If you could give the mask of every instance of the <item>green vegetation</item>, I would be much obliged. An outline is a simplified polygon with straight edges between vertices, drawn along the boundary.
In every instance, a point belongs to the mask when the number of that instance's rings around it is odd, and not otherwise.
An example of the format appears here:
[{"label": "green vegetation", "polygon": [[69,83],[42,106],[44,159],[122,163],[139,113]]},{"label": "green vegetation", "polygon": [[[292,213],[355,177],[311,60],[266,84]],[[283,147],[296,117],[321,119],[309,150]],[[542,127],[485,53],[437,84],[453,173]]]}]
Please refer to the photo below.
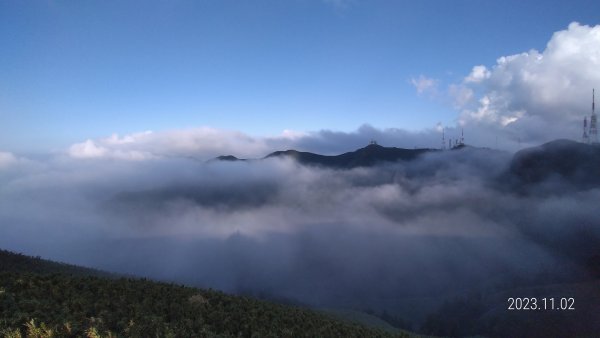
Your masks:
[{"label": "green vegetation", "polygon": [[402,333],[396,334],[343,321],[303,308],[280,305],[245,297],[233,296],[219,292],[132,278],[104,278],[101,272],[0,251],[0,336],[7,337],[229,337],[407,337]]},{"label": "green vegetation", "polygon": [[37,274],[51,274],[56,273],[77,276],[117,277],[120,277],[117,275],[102,271],[73,265],[46,260],[39,257],[32,257],[21,254],[14,253],[9,251],[0,249],[0,272],[34,273]]}]

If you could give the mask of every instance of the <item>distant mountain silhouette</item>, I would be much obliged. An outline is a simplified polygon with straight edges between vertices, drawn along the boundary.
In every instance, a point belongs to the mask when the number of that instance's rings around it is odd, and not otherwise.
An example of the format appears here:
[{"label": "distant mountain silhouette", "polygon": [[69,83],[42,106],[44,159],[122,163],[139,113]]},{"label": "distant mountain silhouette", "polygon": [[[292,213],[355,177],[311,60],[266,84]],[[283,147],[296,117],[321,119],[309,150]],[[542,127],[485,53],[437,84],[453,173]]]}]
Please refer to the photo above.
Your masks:
[{"label": "distant mountain silhouette", "polygon": [[333,156],[320,155],[307,152],[300,152],[295,150],[279,151],[270,154],[264,158],[281,157],[292,157],[301,164],[310,165],[316,165],[339,168],[349,168],[371,166],[381,162],[394,162],[400,160],[413,160],[422,154],[434,150],[430,149],[407,149],[392,147],[385,147],[375,144],[371,144],[355,151]]},{"label": "distant mountain silhouette", "polygon": [[[516,153],[510,163],[508,170],[500,177],[499,182],[507,188],[518,190],[554,180],[560,183],[567,183],[576,188],[596,187],[600,185],[600,146],[585,144],[569,140],[561,139],[549,142],[540,146],[525,149]],[[276,151],[262,158],[291,158],[304,165],[318,166],[341,169],[372,166],[384,162],[411,161],[426,153],[435,152],[440,150],[423,148],[417,149],[408,149],[392,147],[385,147],[375,144],[371,144],[363,148],[337,155],[324,155],[294,150]],[[248,161],[231,155],[217,157],[212,161]],[[454,151],[472,147],[460,145],[450,149]],[[494,153],[490,152],[491,157]]]},{"label": "distant mountain silhouette", "polygon": [[212,160],[225,161],[245,161],[245,159],[241,159],[236,157],[232,155],[223,155],[215,158]]},{"label": "distant mountain silhouette", "polygon": [[600,186],[600,146],[590,145],[568,140],[561,139],[549,142],[538,147],[529,148],[518,152],[514,155],[510,165],[509,172],[516,184],[528,186],[546,182],[550,182],[554,181],[568,183],[577,187],[593,187]]},{"label": "distant mountain silhouette", "polygon": [[[274,158],[283,158],[287,157],[292,158],[301,164],[306,165],[348,169],[358,167],[366,167],[385,162],[393,162],[401,160],[407,161],[415,159],[422,154],[438,150],[425,148],[417,149],[407,149],[392,147],[385,147],[375,144],[371,144],[363,148],[357,149],[356,151],[348,152],[338,155],[322,155],[309,152],[305,152],[294,150],[276,151],[264,157],[263,159]],[[243,160],[231,155],[217,157],[212,160],[229,161],[236,161]]]}]

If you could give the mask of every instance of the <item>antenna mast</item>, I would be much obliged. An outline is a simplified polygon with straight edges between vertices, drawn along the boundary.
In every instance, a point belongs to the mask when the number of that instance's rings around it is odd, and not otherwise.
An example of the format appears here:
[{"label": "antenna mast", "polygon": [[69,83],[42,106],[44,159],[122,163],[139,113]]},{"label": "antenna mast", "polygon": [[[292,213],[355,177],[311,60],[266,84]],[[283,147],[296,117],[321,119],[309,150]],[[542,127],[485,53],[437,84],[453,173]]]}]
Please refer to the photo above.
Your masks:
[{"label": "antenna mast", "polygon": [[583,131],[582,142],[586,144],[590,143],[589,142],[588,129],[587,121],[587,117],[584,117],[583,124]]},{"label": "antenna mast", "polygon": [[442,131],[442,149],[440,150],[444,150],[446,149],[445,136],[445,128],[443,128]]},{"label": "antenna mast", "polygon": [[592,113],[590,119],[589,132],[588,130],[589,143],[594,144],[598,144],[598,139],[597,120],[597,116],[595,112],[595,90],[593,89],[592,111]]}]

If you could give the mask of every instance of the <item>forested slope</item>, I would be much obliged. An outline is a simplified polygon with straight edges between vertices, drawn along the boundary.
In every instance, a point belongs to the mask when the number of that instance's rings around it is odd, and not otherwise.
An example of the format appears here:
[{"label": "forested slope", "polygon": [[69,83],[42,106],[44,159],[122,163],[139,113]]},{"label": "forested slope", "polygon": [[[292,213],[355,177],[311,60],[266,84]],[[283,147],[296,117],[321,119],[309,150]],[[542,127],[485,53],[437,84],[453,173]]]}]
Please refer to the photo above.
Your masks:
[{"label": "forested slope", "polygon": [[326,315],[306,309],[276,304],[245,297],[228,295],[220,292],[132,278],[100,278],[101,272],[47,261],[1,251],[0,259],[0,337],[78,337],[82,336],[175,337],[378,337],[408,336],[370,328],[332,318]]}]

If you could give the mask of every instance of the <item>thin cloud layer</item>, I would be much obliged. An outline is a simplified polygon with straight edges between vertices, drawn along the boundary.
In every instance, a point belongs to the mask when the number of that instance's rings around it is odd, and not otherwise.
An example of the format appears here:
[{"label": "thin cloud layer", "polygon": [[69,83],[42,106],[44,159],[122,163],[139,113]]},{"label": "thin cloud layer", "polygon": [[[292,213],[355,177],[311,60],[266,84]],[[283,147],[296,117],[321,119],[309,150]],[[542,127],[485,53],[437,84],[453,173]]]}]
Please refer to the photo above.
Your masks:
[{"label": "thin cloud layer", "polygon": [[77,159],[150,160],[160,158],[192,158],[202,160],[208,160],[221,155],[233,155],[240,158],[261,158],[274,151],[292,149],[332,155],[354,150],[367,145],[370,140],[376,140],[383,145],[410,148],[436,148],[440,146],[441,132],[433,129],[420,132],[410,132],[399,129],[378,129],[366,124],[353,132],[340,132],[325,130],[314,132],[298,132],[285,129],[280,135],[269,137],[253,137],[240,132],[222,130],[205,127],[192,129],[155,132],[150,131],[122,136],[114,134],[108,137],[94,140],[90,139],[71,145],[67,151],[69,157]]},{"label": "thin cloud layer", "polygon": [[16,163],[17,161],[17,159],[15,155],[10,152],[1,152],[0,150],[0,168],[5,167],[7,167]]},{"label": "thin cloud layer", "polygon": [[[269,148],[268,139],[251,137],[240,132],[222,130],[206,127],[199,128],[156,132],[149,131],[121,136],[114,134],[108,137],[95,140],[89,139],[83,142],[74,144],[68,149],[68,155],[74,158],[85,159],[95,159],[107,158],[127,160],[144,160],[162,157],[189,157],[201,159],[207,159],[225,154],[235,154],[246,157],[257,157],[266,155]],[[280,136],[273,139],[284,144],[286,140],[295,140],[299,134],[290,131],[286,131]]]},{"label": "thin cloud layer", "polygon": [[437,92],[437,88],[439,80],[427,77],[421,74],[418,78],[411,78],[410,82],[416,89],[418,94],[423,94],[428,93],[433,94]]}]

